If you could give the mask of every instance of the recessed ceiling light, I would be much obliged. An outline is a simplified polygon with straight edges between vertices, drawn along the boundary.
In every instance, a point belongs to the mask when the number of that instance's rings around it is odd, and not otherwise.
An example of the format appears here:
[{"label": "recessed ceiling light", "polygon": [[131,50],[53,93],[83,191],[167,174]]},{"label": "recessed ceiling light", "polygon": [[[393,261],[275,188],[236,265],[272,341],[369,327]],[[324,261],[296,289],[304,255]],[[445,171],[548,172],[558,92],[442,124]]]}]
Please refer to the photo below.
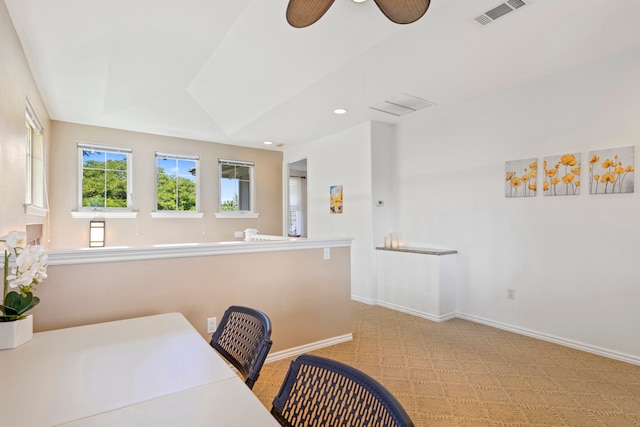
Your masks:
[{"label": "recessed ceiling light", "polygon": [[344,114],[346,114],[348,110],[344,108],[338,108],[334,110],[334,113],[339,115]]},{"label": "recessed ceiling light", "polygon": [[274,143],[270,141],[264,141],[264,144],[267,145],[271,145]]},{"label": "recessed ceiling light", "polygon": [[367,0],[353,0],[353,2],[357,3],[361,3]]}]

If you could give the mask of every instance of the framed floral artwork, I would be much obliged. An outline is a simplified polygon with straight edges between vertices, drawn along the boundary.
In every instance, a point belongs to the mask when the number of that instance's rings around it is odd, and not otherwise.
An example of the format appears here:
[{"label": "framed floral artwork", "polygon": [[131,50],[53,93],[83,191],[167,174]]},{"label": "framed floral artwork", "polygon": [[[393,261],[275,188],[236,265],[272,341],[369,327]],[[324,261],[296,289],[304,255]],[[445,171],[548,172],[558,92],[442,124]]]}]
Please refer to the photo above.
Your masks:
[{"label": "framed floral artwork", "polygon": [[549,156],[544,158],[543,194],[549,196],[576,195],[580,193],[581,181],[580,177],[581,169],[581,156],[578,152],[571,154],[564,154],[557,156]]},{"label": "framed floral artwork", "polygon": [[510,198],[513,197],[532,197],[536,196],[537,188],[537,159],[533,158],[506,162],[505,187],[505,196]]},{"label": "framed floral artwork", "polygon": [[330,187],[330,213],[335,214],[343,214],[343,185],[334,185]]},{"label": "framed floral artwork", "polygon": [[630,193],[634,193],[634,146],[619,148],[591,151],[589,157],[589,174],[590,194],[601,194]]}]

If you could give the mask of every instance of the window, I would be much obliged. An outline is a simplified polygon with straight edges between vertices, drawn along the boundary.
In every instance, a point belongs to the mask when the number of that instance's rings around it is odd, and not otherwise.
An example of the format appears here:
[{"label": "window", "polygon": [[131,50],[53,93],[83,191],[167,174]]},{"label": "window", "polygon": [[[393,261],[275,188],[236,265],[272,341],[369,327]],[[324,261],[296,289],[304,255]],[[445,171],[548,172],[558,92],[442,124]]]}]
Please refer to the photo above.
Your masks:
[{"label": "window", "polygon": [[258,216],[254,212],[254,162],[248,162],[219,159],[220,189],[219,212],[216,217]]},{"label": "window", "polygon": [[131,172],[131,149],[90,145],[78,143],[78,148],[80,168],[79,211],[116,211],[131,210]]},{"label": "window", "polygon": [[199,158],[194,156],[188,156],[164,153],[156,153],[156,208],[158,212],[197,212],[199,203],[198,196],[198,176]]},{"label": "window", "polygon": [[45,216],[47,212],[46,204],[45,183],[44,154],[44,142],[42,134],[42,127],[33,110],[28,101],[26,105],[25,125],[26,159],[27,173],[26,182],[27,184],[25,201],[26,213],[32,215]]}]

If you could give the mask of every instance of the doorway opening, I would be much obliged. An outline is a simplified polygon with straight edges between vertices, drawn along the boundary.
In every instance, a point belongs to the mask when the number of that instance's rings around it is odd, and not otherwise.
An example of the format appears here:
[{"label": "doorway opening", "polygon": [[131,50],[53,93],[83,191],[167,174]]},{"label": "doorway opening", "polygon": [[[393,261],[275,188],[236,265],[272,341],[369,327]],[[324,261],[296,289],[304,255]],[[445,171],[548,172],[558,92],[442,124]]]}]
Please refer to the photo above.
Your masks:
[{"label": "doorway opening", "polygon": [[288,198],[287,221],[287,232],[289,237],[307,237],[307,158],[288,163]]}]

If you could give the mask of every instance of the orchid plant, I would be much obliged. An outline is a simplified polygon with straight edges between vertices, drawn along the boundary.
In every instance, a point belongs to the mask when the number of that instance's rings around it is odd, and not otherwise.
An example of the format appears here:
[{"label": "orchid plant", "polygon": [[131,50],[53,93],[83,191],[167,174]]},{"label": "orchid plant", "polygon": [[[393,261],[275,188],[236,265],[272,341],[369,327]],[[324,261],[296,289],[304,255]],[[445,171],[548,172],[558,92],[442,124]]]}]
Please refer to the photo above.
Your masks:
[{"label": "orchid plant", "polygon": [[46,278],[47,257],[42,246],[38,245],[27,245],[27,237],[25,232],[13,231],[0,239],[5,244],[4,261],[4,285],[2,297],[0,322],[16,321],[25,317],[25,313],[33,308],[40,302],[39,298],[33,295],[36,286]]}]

